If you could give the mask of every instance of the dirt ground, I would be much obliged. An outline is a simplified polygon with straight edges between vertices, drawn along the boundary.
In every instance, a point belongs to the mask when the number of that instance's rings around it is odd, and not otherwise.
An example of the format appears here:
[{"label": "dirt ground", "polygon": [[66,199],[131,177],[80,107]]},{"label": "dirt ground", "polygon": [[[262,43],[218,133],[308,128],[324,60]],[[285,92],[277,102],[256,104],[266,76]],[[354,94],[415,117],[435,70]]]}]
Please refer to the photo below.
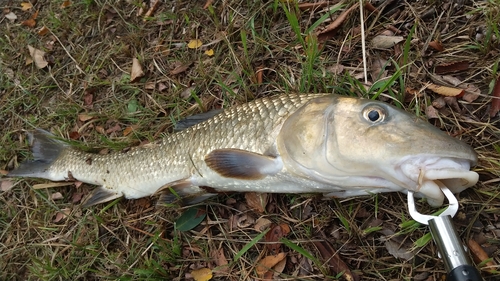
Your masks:
[{"label": "dirt ground", "polygon": [[[471,248],[471,255],[486,280],[498,280],[500,258],[500,131],[498,112],[500,108],[500,81],[498,67],[500,60],[500,1],[429,1],[366,1],[360,6],[358,1],[262,1],[240,0],[97,1],[2,0],[0,22],[0,253],[0,280],[332,280],[444,280],[445,271],[427,227],[414,222],[408,215],[405,194],[393,193],[337,200],[323,200],[315,195],[279,194],[238,194],[222,195],[197,205],[195,209],[176,205],[156,208],[157,197],[128,200],[122,199],[84,209],[81,204],[95,187],[77,182],[52,183],[41,179],[11,179],[4,176],[22,161],[31,157],[25,131],[42,127],[82,149],[103,152],[120,150],[154,141],[172,132],[176,122],[191,115],[241,104],[260,97],[292,92],[307,93],[331,93],[383,100],[413,113],[472,146],[480,158],[474,169],[480,176],[479,184],[459,194],[460,209],[454,221],[461,239]],[[419,201],[419,211],[429,213],[438,211]]]}]

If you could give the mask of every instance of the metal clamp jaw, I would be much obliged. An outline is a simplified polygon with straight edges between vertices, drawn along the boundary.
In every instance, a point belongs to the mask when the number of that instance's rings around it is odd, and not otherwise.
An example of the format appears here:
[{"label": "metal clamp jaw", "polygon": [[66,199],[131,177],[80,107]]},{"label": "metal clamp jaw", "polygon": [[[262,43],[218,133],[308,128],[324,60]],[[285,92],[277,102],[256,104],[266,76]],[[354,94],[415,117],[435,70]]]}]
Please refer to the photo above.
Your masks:
[{"label": "metal clamp jaw", "polygon": [[408,205],[410,216],[416,221],[425,225],[429,225],[432,237],[436,244],[439,252],[444,262],[445,268],[448,274],[446,280],[451,281],[474,281],[483,280],[478,271],[475,267],[471,265],[470,259],[464,249],[453,223],[452,218],[458,211],[458,201],[451,191],[445,186],[440,183],[440,187],[449,202],[448,208],[438,216],[426,215],[419,213],[416,209],[413,191],[408,191]]}]

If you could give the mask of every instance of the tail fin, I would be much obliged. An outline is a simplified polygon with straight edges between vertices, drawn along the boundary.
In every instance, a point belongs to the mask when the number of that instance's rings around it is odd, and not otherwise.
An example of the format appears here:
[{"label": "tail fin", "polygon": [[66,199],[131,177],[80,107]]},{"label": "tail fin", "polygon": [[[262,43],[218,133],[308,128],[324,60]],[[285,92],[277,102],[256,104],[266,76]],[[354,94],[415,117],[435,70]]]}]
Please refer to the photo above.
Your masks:
[{"label": "tail fin", "polygon": [[33,132],[28,134],[30,144],[34,159],[23,163],[16,169],[9,172],[8,176],[15,177],[35,177],[46,178],[46,172],[50,166],[59,156],[63,150],[69,146],[65,143],[56,139],[54,135],[42,129],[37,129]]}]

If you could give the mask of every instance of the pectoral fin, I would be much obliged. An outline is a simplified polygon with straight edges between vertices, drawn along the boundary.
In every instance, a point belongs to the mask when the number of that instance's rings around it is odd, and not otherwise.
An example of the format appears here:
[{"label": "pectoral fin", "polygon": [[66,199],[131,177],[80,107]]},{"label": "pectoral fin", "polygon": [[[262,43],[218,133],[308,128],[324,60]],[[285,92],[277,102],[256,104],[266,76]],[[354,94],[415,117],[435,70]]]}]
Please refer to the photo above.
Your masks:
[{"label": "pectoral fin", "polygon": [[123,196],[123,195],[109,190],[104,187],[99,187],[95,189],[94,189],[90,196],[85,202],[83,205],[84,209],[85,208],[98,204],[110,201]]},{"label": "pectoral fin", "polygon": [[269,175],[273,175],[279,172],[283,167],[281,157],[272,157],[248,151],[237,149],[230,148],[226,149],[218,149],[211,152],[205,157],[205,161],[209,168],[210,168],[219,174],[224,177],[248,180],[256,180],[261,179]]}]

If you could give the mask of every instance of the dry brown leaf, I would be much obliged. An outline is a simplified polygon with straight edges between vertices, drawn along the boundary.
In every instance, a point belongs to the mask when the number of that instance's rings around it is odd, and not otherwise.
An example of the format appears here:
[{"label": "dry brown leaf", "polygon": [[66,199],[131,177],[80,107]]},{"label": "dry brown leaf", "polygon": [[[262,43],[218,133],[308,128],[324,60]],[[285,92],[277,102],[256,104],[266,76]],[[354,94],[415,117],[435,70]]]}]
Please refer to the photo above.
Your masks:
[{"label": "dry brown leaf", "polygon": [[33,28],[36,26],[36,21],[33,19],[29,19],[24,21],[21,23],[21,25],[26,26]]},{"label": "dry brown leaf", "polygon": [[80,202],[83,197],[83,192],[75,192],[72,196],[72,203],[74,204]]},{"label": "dry brown leaf", "polygon": [[434,49],[440,52],[445,50],[444,49],[444,48],[441,42],[437,41],[431,41],[428,45]]},{"label": "dry brown leaf", "polygon": [[[439,118],[439,113],[437,109],[433,106],[431,105],[427,107],[425,111],[427,119],[435,119]],[[444,103],[444,100],[443,101]]]},{"label": "dry brown leaf", "polygon": [[34,6],[29,2],[22,2],[21,4],[21,8],[23,11],[27,11],[31,9]]},{"label": "dry brown leaf", "polygon": [[460,61],[462,62],[456,62],[445,64],[441,64],[436,66],[435,69],[435,73],[437,74],[441,74],[452,73],[461,71],[469,69],[469,62],[465,61]]},{"label": "dry brown leaf", "polygon": [[39,28],[41,29],[37,31],[38,35],[42,36],[46,35],[49,31],[49,29],[45,26],[41,27],[43,28]]},{"label": "dry brown leaf", "polygon": [[7,170],[1,169],[0,170],[0,175],[6,176],[9,172]]},{"label": "dry brown leaf", "polygon": [[55,192],[57,193],[53,193],[51,196],[51,199],[54,200],[58,200],[64,198],[62,194],[59,192]]},{"label": "dry brown leaf", "polygon": [[85,122],[94,118],[95,117],[85,114],[79,114],[78,117],[79,120],[83,122]]},{"label": "dry brown leaf", "polygon": [[7,180],[9,179],[0,181],[0,191],[4,191],[3,192],[10,190],[13,186],[14,185],[12,180]]},{"label": "dry brown leaf", "polygon": [[403,259],[408,261],[408,260],[412,259],[415,255],[409,248],[405,247],[405,245],[399,245],[401,244],[391,240],[387,240],[385,243],[385,246],[389,253],[394,256],[394,257]]},{"label": "dry brown leaf", "polygon": [[464,90],[462,89],[449,87],[437,85],[435,84],[429,83],[427,86],[427,88],[438,94],[449,97],[456,97],[464,94]]},{"label": "dry brown leaf", "polygon": [[275,255],[267,256],[260,260],[257,265],[256,268],[257,275],[262,278],[265,274],[277,264],[284,259],[285,259],[286,255],[286,254],[282,252]]},{"label": "dry brown leaf", "polygon": [[229,268],[227,258],[225,257],[224,250],[225,249],[221,248],[220,249],[212,251],[211,256],[215,263],[217,267],[218,268],[214,268],[213,272],[229,272]]},{"label": "dry brown leaf", "polygon": [[255,222],[254,228],[257,232],[261,232],[268,228],[272,223],[270,220],[262,217],[258,219],[257,218],[256,224]]},{"label": "dry brown leaf", "polygon": [[337,30],[343,23],[349,14],[353,11],[359,7],[359,6],[358,2],[351,7],[347,10],[345,11],[331,23],[323,29],[316,32],[317,38],[318,38],[318,42],[323,42],[333,37],[335,34]]},{"label": "dry brown leaf", "polygon": [[281,245],[280,240],[283,236],[284,237],[290,233],[290,227],[286,224],[284,223],[279,225],[273,224],[270,228],[270,230],[266,233],[265,237],[265,241],[268,242],[274,242],[276,243],[272,243],[266,244],[266,248],[268,249],[270,253],[274,254],[279,253]]},{"label": "dry brown leaf", "polygon": [[28,46],[29,52],[31,57],[35,63],[35,64],[37,67],[37,68],[41,69],[47,66],[48,64],[44,57],[45,53],[43,51],[36,49],[33,47],[29,45]]},{"label": "dry brown leaf", "polygon": [[71,5],[71,1],[67,0],[65,1],[61,4],[60,8],[63,9]]},{"label": "dry brown leaf", "polygon": [[269,194],[265,193],[247,192],[249,193],[245,193],[245,198],[248,206],[253,209],[260,213],[264,213],[267,203],[268,199],[268,195]]},{"label": "dry brown leaf", "polygon": [[79,133],[76,131],[71,131],[69,134],[69,138],[73,140],[77,140],[81,137]]},{"label": "dry brown leaf", "polygon": [[375,37],[374,37],[371,42],[372,46],[379,49],[389,49],[391,48],[398,43],[404,40],[404,37],[400,36],[391,36],[379,35]]},{"label": "dry brown leaf", "polygon": [[273,274],[276,281],[276,277],[278,277],[283,271],[286,265],[287,261],[287,259],[283,259],[274,266],[273,270]]},{"label": "dry brown leaf", "polygon": [[144,72],[140,63],[138,59],[137,58],[133,58],[133,62],[131,72],[131,76],[130,81],[132,82],[136,82],[136,80],[144,76]]},{"label": "dry brown leaf", "polygon": [[131,125],[133,126],[126,127],[123,132],[123,136],[127,136],[128,135],[138,128],[138,126],[136,125]]},{"label": "dry brown leaf", "polygon": [[199,268],[201,269],[193,270],[191,273],[192,278],[196,281],[207,281],[211,279],[212,277],[212,270],[208,268]]},{"label": "dry brown leaf", "polygon": [[344,276],[347,280],[352,281],[359,280],[359,277],[351,272],[349,268],[334,248],[330,244],[329,242],[325,241],[319,241],[314,242],[314,244],[318,249],[324,261],[328,263],[336,275],[343,272]]},{"label": "dry brown leaf", "polygon": [[[490,258],[486,252],[484,250],[475,240],[471,239],[469,239],[468,244],[468,246],[475,262],[479,264],[484,262]],[[491,260],[485,263],[485,265],[490,268],[484,270],[491,271],[492,274],[496,267],[496,263],[492,260]]]},{"label": "dry brown leaf", "polygon": [[179,65],[171,71],[170,72],[171,75],[176,75],[181,73],[187,70],[192,64],[192,62],[188,62],[190,63],[182,64]]},{"label": "dry brown leaf", "polygon": [[61,209],[61,211],[56,213],[55,217],[53,221],[55,223],[59,222],[65,218],[71,213],[71,209],[69,208],[64,208],[66,209]]},{"label": "dry brown leaf", "polygon": [[492,96],[493,98],[491,102],[490,113],[490,117],[495,117],[500,109],[500,77],[499,75],[495,83],[495,85],[492,94]]}]

